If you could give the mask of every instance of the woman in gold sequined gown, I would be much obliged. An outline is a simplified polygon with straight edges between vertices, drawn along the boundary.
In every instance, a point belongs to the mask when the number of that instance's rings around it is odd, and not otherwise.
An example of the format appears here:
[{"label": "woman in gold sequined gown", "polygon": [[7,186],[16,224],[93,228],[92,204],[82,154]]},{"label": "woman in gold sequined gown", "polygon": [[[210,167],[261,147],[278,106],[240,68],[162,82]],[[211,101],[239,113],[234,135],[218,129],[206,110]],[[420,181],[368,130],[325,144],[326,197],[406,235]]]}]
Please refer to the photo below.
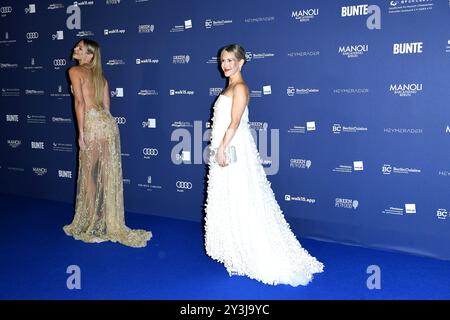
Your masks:
[{"label": "woman in gold sequined gown", "polygon": [[145,247],[152,236],[151,232],[143,230],[132,230],[126,226],[124,216],[123,189],[120,143],[120,138],[117,125],[109,110],[110,104],[108,83],[102,73],[100,49],[96,42],[86,39],[79,42],[74,49],[73,57],[79,64],[69,69],[69,75],[75,102],[75,110],[78,128],[79,160],[75,216],[71,224],[63,227],[65,234],[88,243],[108,241],[118,242],[130,247]]}]

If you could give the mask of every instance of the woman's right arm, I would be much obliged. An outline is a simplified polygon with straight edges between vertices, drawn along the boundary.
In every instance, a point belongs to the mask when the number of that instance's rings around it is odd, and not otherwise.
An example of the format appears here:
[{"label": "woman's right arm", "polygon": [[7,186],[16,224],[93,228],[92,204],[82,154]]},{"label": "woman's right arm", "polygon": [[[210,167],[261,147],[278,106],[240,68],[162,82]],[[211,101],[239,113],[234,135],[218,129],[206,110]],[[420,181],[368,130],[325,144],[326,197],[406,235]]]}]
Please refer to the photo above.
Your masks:
[{"label": "woman's right arm", "polygon": [[86,107],[83,95],[82,88],[82,77],[81,70],[77,67],[73,67],[69,69],[69,75],[72,86],[74,98],[76,118],[77,120],[79,137],[78,140],[80,149],[82,150],[85,148],[84,137],[84,112]]},{"label": "woman's right arm", "polygon": [[103,106],[105,109],[109,111],[110,109],[110,104],[109,87],[108,82],[105,78],[104,82],[103,95]]}]

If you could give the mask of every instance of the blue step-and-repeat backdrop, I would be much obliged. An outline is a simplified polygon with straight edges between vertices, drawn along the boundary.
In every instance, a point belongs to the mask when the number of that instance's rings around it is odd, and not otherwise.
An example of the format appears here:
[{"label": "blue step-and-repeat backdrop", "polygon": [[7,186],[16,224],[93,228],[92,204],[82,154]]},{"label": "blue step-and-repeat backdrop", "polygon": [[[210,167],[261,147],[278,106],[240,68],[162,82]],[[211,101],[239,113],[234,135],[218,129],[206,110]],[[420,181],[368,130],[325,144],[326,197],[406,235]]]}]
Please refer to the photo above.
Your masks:
[{"label": "blue step-and-repeat backdrop", "polygon": [[248,62],[242,70],[250,90],[250,126],[258,145],[265,169],[281,207],[296,233],[303,237],[402,251],[450,260],[450,0],[353,0],[333,1],[325,0],[269,1],[166,0],[0,1],[0,106],[1,119],[0,192],[70,202],[74,202],[77,173],[76,125],[66,69],[75,64],[70,58],[73,46],[84,37],[98,41],[102,47],[103,67],[110,84],[111,112],[116,118],[121,134],[125,204],[128,211],[199,221],[203,218],[206,174],[205,156],[210,133],[212,105],[226,83],[218,64],[219,48],[231,43],[239,43],[246,49]]}]

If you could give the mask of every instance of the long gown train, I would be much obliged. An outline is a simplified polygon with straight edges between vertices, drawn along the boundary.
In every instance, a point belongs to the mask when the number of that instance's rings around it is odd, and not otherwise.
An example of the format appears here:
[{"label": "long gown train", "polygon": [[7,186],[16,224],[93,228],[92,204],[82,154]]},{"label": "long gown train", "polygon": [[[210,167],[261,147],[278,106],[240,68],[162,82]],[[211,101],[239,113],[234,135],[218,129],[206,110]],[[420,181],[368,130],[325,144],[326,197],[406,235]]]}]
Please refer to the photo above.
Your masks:
[{"label": "long gown train", "polygon": [[87,243],[107,241],[118,242],[131,247],[145,247],[152,236],[151,232],[143,230],[132,230],[125,225],[124,212],[121,155],[119,130],[115,121],[110,112],[102,107],[92,107],[85,110],[84,127],[84,137],[86,146],[85,150],[80,150],[75,213],[72,223],[63,227],[66,234]]},{"label": "long gown train", "polygon": [[[248,108],[246,107],[239,126],[230,144],[235,146],[238,161],[222,168],[210,160],[209,167],[205,223],[205,243],[207,254],[212,258],[224,264],[230,276],[235,275],[244,275],[267,284],[287,284],[295,286],[308,284],[312,279],[314,273],[323,272],[323,264],[305,250],[294,235],[284,217],[265,174],[256,146],[248,126]],[[232,98],[224,95],[220,95],[214,107],[212,134],[210,148],[217,148],[231,120],[231,112]]]}]

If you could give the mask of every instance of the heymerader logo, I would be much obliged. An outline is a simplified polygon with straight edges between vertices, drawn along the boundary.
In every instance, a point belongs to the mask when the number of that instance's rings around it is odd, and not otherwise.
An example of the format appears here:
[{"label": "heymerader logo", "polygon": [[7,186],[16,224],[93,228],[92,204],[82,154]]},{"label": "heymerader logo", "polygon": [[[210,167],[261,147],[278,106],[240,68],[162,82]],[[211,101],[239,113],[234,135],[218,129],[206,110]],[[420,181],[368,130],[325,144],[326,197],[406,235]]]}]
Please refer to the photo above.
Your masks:
[{"label": "heymerader logo", "polygon": [[390,87],[389,91],[392,92],[397,95],[402,96],[410,96],[419,92],[423,90],[423,84],[419,83],[414,83],[410,84],[391,84]]},{"label": "heymerader logo", "polygon": [[366,5],[357,5],[341,7],[341,17],[349,17],[365,15],[371,15],[367,18],[366,25],[369,30],[377,29],[381,29],[381,10],[379,6],[375,5],[370,5],[364,4]]},{"label": "heymerader logo", "polygon": [[291,17],[301,22],[307,22],[319,15],[319,9],[305,9],[307,10],[302,10],[292,11],[292,13]]},{"label": "heymerader logo", "polygon": [[349,46],[340,46],[338,51],[342,56],[346,56],[348,58],[355,58],[360,56],[369,51],[368,45],[353,45]]}]

